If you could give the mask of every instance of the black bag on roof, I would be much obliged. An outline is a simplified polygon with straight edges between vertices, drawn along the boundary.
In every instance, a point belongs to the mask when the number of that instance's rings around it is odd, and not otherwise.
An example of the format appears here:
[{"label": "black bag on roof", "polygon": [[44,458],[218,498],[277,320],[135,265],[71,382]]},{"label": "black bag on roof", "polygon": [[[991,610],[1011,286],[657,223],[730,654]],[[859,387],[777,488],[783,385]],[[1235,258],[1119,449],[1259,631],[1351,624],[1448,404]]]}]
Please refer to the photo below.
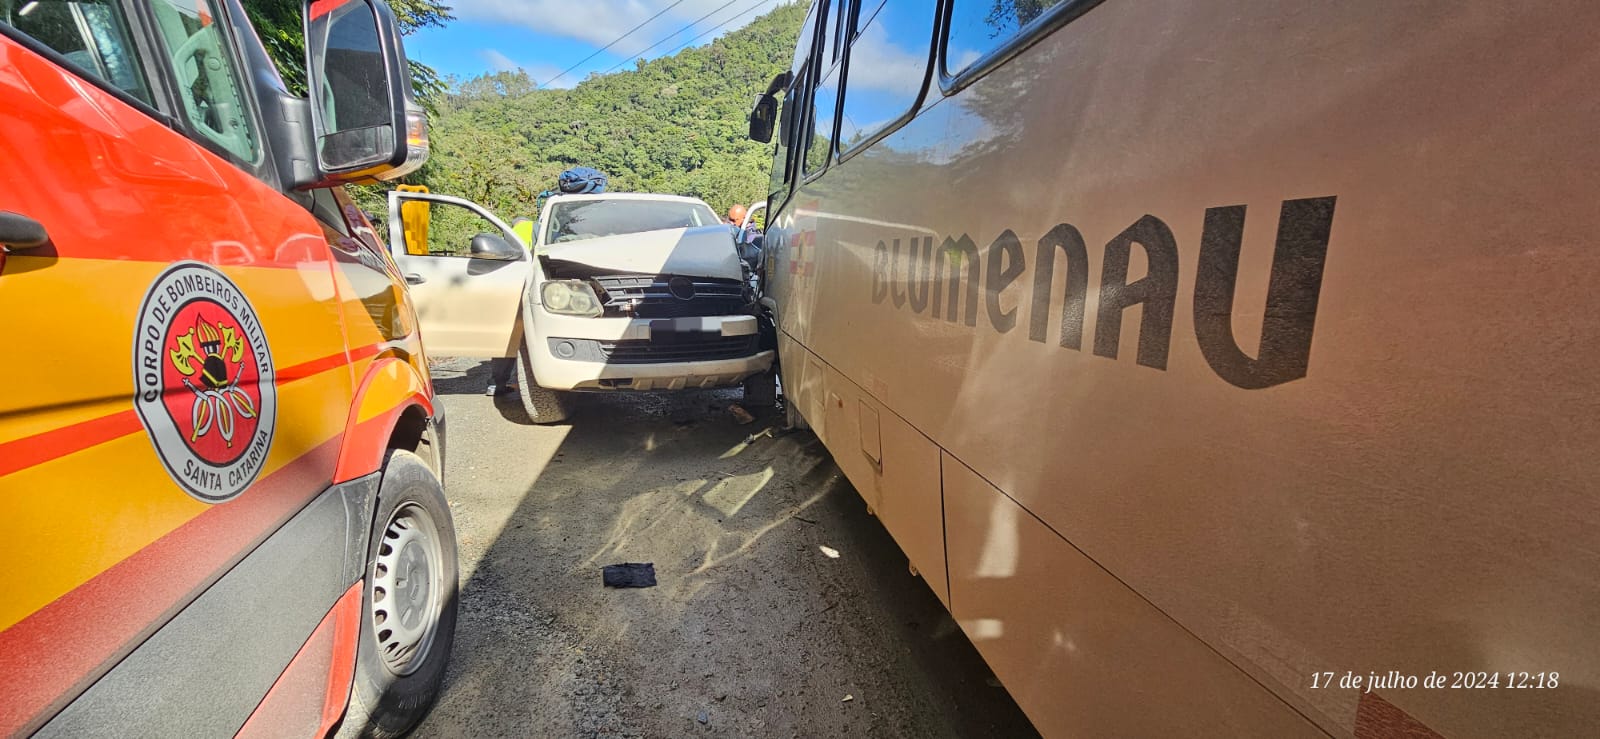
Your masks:
[{"label": "black bag on roof", "polygon": [[608,181],[607,175],[595,169],[586,167],[576,167],[565,171],[560,174],[558,180],[558,187],[561,192],[569,194],[591,194],[604,192]]}]

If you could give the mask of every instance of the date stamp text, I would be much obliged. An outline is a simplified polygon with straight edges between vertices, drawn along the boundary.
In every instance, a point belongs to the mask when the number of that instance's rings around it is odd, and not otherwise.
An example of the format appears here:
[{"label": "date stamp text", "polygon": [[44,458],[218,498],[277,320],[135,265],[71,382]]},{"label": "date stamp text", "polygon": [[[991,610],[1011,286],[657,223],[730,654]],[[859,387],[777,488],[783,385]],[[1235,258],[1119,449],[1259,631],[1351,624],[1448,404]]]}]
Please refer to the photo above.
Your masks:
[{"label": "date stamp text", "polygon": [[1428,689],[1553,689],[1559,686],[1560,672],[1487,672],[1483,671],[1453,672],[1430,671],[1428,675],[1407,674],[1397,671],[1360,673],[1349,670],[1340,675],[1332,671],[1312,673],[1310,684],[1311,689],[1335,688],[1360,690],[1368,693],[1374,690]]}]

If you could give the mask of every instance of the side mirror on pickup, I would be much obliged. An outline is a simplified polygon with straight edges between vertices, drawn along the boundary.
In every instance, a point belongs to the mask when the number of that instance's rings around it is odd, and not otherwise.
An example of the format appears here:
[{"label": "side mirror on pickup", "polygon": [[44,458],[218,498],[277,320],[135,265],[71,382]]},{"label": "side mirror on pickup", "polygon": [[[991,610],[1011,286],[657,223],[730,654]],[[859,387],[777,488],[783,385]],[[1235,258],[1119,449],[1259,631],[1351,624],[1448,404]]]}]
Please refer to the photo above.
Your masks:
[{"label": "side mirror on pickup", "polygon": [[495,234],[484,232],[475,235],[471,240],[469,253],[471,258],[501,261],[519,261],[522,257],[522,250],[507,242],[505,238]]},{"label": "side mirror on pickup", "polygon": [[397,179],[423,165],[429,153],[426,114],[415,102],[411,89],[411,71],[402,46],[399,27],[387,3],[374,0],[308,0],[304,18],[312,126],[317,163],[324,183],[369,183]]}]

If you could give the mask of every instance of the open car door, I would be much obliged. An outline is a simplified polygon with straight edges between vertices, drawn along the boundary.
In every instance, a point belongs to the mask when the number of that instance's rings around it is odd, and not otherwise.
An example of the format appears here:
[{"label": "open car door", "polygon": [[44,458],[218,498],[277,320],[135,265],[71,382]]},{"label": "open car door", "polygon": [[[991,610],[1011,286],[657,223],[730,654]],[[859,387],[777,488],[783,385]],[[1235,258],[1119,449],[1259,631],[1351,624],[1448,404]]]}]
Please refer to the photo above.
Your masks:
[{"label": "open car door", "polygon": [[422,192],[396,191],[389,193],[389,239],[392,255],[409,285],[427,351],[433,356],[494,357],[515,357],[520,304],[531,273],[531,258],[527,247],[508,225],[478,204],[459,198]]}]

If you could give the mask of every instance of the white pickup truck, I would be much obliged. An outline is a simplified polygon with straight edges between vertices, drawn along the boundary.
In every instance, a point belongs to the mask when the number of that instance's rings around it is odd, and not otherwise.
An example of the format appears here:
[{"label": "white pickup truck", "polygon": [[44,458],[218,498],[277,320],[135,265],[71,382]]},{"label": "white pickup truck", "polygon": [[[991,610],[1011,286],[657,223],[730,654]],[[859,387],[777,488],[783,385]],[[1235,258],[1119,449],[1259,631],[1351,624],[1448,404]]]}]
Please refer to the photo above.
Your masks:
[{"label": "white pickup truck", "polygon": [[556,423],[569,416],[571,391],[646,391],[731,386],[755,377],[756,392],[766,397],[775,351],[764,343],[757,310],[731,229],[700,199],[668,195],[619,193],[550,196],[536,222],[515,228],[471,201],[426,192],[390,193],[390,247],[409,286],[428,353],[433,356],[516,357],[521,399],[534,423]]}]

